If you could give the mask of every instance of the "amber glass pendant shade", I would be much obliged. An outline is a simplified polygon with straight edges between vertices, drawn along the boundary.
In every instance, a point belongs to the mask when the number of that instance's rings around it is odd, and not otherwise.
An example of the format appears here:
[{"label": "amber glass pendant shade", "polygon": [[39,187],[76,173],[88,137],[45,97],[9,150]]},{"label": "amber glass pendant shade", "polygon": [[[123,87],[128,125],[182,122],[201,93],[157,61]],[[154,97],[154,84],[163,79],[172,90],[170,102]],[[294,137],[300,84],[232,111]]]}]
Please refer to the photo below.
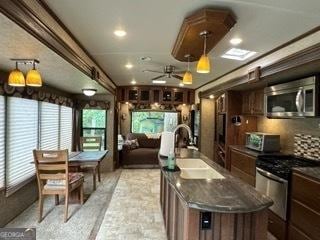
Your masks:
[{"label": "amber glass pendant shade", "polygon": [[183,77],[183,79],[182,83],[188,85],[192,84],[192,73],[190,71],[186,71]]},{"label": "amber glass pendant shade", "polygon": [[199,60],[197,66],[197,72],[200,73],[210,73],[210,61],[209,57],[205,54],[203,54]]},{"label": "amber glass pendant shade", "polygon": [[25,79],[23,73],[17,68],[12,71],[11,72],[8,79],[8,84],[9,86],[20,87],[24,87],[25,85]]},{"label": "amber glass pendant shade", "polygon": [[26,85],[28,86],[37,87],[41,87],[42,85],[42,81],[40,73],[35,69],[32,69],[28,71],[26,79]]}]

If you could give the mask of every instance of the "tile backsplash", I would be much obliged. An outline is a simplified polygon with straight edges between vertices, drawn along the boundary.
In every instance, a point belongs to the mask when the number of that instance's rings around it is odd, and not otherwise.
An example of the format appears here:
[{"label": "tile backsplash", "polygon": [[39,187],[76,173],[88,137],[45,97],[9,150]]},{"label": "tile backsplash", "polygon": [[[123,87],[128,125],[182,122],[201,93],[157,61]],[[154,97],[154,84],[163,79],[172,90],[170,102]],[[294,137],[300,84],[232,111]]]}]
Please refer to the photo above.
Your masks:
[{"label": "tile backsplash", "polygon": [[304,134],[296,134],[294,137],[294,155],[310,159],[319,160],[320,160],[320,138],[319,136],[315,136]]},{"label": "tile backsplash", "polygon": [[257,126],[259,131],[268,133],[279,134],[280,136],[281,147],[281,151],[292,153],[294,152],[295,135],[300,134],[316,136],[320,137],[320,130],[319,126],[320,122],[320,118],[314,118],[292,119],[269,119],[265,117],[258,117]]}]

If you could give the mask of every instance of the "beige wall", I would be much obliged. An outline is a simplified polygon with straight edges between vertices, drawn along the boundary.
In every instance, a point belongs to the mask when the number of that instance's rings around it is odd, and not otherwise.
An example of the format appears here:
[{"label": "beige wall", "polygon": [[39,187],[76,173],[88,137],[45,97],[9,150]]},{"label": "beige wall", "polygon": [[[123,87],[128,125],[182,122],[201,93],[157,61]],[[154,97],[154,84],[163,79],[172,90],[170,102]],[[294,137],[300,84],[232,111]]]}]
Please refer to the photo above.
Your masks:
[{"label": "beige wall", "polygon": [[265,117],[258,117],[258,131],[270,133],[280,134],[281,140],[281,147],[282,151],[289,152],[293,152],[294,144],[294,134],[301,133],[313,135],[320,136],[320,130],[319,126],[320,122],[320,118],[316,118],[294,119],[269,119]]},{"label": "beige wall", "polygon": [[214,159],[214,130],[215,122],[214,124],[215,116],[214,100],[208,99],[201,99],[200,112],[200,151],[210,159]]}]

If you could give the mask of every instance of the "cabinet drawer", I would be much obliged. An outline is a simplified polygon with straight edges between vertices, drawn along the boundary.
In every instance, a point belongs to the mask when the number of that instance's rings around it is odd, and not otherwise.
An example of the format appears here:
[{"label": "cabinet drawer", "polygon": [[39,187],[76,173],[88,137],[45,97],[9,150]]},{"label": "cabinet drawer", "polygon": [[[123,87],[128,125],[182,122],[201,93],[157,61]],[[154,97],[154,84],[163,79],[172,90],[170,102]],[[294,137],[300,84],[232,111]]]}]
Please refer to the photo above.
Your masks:
[{"label": "cabinet drawer", "polygon": [[286,222],[272,212],[273,211],[268,210],[268,231],[274,235],[278,240],[285,240],[286,238]]},{"label": "cabinet drawer", "polygon": [[300,231],[290,224],[289,227],[289,238],[287,239],[292,240],[312,240]]},{"label": "cabinet drawer", "polygon": [[314,210],[320,213],[320,183],[296,173],[294,173],[292,179],[292,198],[304,204]]},{"label": "cabinet drawer", "polygon": [[241,153],[237,151],[231,150],[230,156],[231,160],[231,165],[252,176],[255,176],[256,174],[256,158]]},{"label": "cabinet drawer", "polygon": [[245,182],[253,186],[254,188],[255,186],[255,177],[244,172],[237,168],[233,166],[231,166],[231,174],[234,176],[239,178]]},{"label": "cabinet drawer", "polygon": [[320,239],[320,214],[310,209],[306,206],[295,200],[291,200],[291,223],[305,234],[312,239]]}]

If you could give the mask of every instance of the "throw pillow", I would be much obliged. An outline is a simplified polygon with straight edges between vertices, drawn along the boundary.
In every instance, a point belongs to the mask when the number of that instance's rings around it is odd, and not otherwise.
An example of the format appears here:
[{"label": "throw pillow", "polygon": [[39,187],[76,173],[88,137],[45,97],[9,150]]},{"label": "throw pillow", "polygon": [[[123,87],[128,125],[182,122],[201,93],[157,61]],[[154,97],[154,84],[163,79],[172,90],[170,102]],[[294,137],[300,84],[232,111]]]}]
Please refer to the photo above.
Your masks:
[{"label": "throw pillow", "polygon": [[126,140],[125,142],[125,146],[126,144],[129,148],[130,149],[135,149],[139,148],[139,144],[138,139],[134,139],[132,140]]}]

